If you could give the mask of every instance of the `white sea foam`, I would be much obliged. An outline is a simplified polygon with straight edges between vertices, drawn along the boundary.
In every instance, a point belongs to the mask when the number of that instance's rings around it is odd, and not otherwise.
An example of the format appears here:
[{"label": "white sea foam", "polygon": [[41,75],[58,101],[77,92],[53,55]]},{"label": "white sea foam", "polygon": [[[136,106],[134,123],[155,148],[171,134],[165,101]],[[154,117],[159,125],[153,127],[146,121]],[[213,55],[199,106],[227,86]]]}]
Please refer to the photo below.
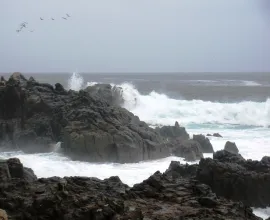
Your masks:
[{"label": "white sea foam", "polygon": [[170,157],[158,160],[148,161],[137,163],[122,164],[110,163],[105,163],[101,164],[97,163],[92,163],[76,161],[73,161],[59,153],[51,152],[53,153],[33,154],[25,154],[22,152],[12,152],[8,153],[0,153],[0,159],[3,159],[12,157],[16,157],[20,159],[24,166],[32,168],[35,173],[38,177],[47,177],[58,176],[62,177],[67,176],[79,176],[96,177],[102,179],[107,178],[111,176],[119,176],[122,181],[127,184],[131,186],[137,183],[141,182],[146,179],[157,171],[163,172],[168,168],[171,161],[181,161],[181,163],[185,163],[182,158],[176,157]]},{"label": "white sea foam", "polygon": [[235,125],[258,126],[266,127],[270,125],[270,99],[268,99],[264,102],[258,102],[246,101],[238,103],[222,103],[198,100],[178,100],[170,98],[164,94],[161,94],[154,91],[147,95],[141,95],[137,89],[132,84],[126,83],[117,86],[123,87],[123,97],[125,101],[124,107],[131,111],[149,124],[172,125],[177,119],[182,125],[195,124],[218,124]]},{"label": "white sea foam", "polygon": [[91,86],[93,86],[100,83],[97,82],[87,82],[86,87]]},{"label": "white sea foam", "polygon": [[270,208],[264,208],[266,209],[258,208],[253,208],[253,213],[258,216],[264,219],[264,220],[268,218],[270,215]]}]

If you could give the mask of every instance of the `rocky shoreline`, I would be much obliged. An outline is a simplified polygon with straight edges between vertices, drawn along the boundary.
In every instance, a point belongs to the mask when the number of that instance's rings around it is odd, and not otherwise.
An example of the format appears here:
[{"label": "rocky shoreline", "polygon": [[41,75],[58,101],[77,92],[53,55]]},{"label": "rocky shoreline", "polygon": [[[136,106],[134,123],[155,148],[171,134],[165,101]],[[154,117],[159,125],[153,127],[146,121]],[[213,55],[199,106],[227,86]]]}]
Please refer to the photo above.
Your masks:
[{"label": "rocky shoreline", "polygon": [[[96,178],[78,177],[65,177],[37,178],[31,169],[23,167],[19,159],[15,158],[0,161],[0,219],[61,219],[65,220],[74,219],[120,219],[139,219],[176,220],[187,219],[192,220],[209,219],[261,219],[253,214],[251,207],[265,207],[270,206],[270,157],[265,157],[260,161],[245,160],[239,153],[235,143],[227,142],[223,151],[214,152],[213,148],[208,138],[202,135],[195,135],[191,138],[184,128],[176,121],[174,126],[165,126],[154,129],[150,127],[136,116],[122,107],[123,100],[121,88],[108,85],[100,84],[79,91],[65,90],[61,84],[57,83],[53,86],[35,81],[32,77],[27,80],[21,73],[14,73],[7,81],[1,77],[0,88],[0,149],[18,149],[28,152],[50,152],[55,143],[60,142],[64,153],[73,159],[84,160],[91,162],[105,162],[128,163],[163,158],[173,155],[185,158],[186,161],[201,161],[195,165],[183,165],[178,162],[171,162],[170,167],[163,173],[157,172],[142,182],[130,187],[121,182],[118,176],[102,180]],[[213,153],[213,159],[203,157],[203,153]],[[223,138],[219,133],[212,136]]]},{"label": "rocky shoreline", "polygon": [[[178,162],[171,162],[170,166],[164,173],[156,172],[143,182],[130,187],[121,182],[120,178],[115,176],[102,180],[96,178],[78,177],[67,177],[63,178],[55,177],[37,179],[32,170],[24,167],[17,158],[13,158],[0,162],[0,215],[5,212],[9,219],[61,219],[65,220],[78,219],[112,219],[139,220],[152,219],[169,220],[173,219],[177,220],[182,219],[196,220],[203,219],[213,219],[222,220],[229,219],[233,220],[250,219],[257,220],[261,219],[253,214],[252,209],[243,203],[227,199],[214,193],[208,185],[204,184],[200,181],[203,170],[203,165],[202,161],[199,165],[182,165]],[[244,197],[246,192],[240,190],[239,194],[242,192]],[[216,163],[217,159],[211,160]],[[226,172],[222,175],[226,176]]]}]

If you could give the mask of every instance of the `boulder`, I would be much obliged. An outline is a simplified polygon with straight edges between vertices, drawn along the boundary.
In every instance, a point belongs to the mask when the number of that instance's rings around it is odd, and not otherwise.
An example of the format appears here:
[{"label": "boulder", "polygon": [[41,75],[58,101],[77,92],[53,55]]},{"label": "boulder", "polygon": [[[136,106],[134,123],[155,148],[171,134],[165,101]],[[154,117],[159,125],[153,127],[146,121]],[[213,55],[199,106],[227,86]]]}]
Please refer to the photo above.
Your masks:
[{"label": "boulder", "polygon": [[56,92],[60,94],[65,94],[63,95],[67,94],[67,92],[64,88],[60,83],[56,83],[55,86],[55,92]]},{"label": "boulder", "polygon": [[238,154],[239,152],[239,151],[235,143],[233,142],[227,141],[225,145],[224,150],[234,154]]},{"label": "boulder", "polygon": [[193,140],[198,142],[201,146],[203,154],[204,153],[212,153],[214,152],[213,147],[208,138],[207,138],[203,135],[199,134],[201,135],[193,135]]},{"label": "boulder", "polygon": [[203,156],[203,155],[200,144],[196,141],[192,140],[187,140],[175,139],[175,140],[171,142],[171,150],[172,154],[176,156],[185,158],[186,161],[194,161],[199,160],[204,157]]},{"label": "boulder", "polygon": [[270,157],[269,156],[265,156],[261,159],[261,163],[266,164],[270,166]]},{"label": "boulder", "polygon": [[3,183],[10,180],[12,178],[16,178],[24,180],[28,182],[31,182],[37,180],[37,178],[34,173],[32,169],[23,167],[23,165],[18,158],[11,158],[7,160],[1,160],[0,163],[0,179],[2,182]]}]

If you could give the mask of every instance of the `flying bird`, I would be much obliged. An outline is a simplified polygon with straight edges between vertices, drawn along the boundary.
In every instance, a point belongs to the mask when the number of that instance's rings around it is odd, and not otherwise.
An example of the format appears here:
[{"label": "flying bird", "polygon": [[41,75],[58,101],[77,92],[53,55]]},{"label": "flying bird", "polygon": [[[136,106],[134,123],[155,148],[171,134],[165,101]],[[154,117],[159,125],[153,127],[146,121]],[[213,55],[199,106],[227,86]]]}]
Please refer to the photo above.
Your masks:
[{"label": "flying bird", "polygon": [[67,17],[71,17],[68,13],[67,15],[66,13]]},{"label": "flying bird", "polygon": [[44,20],[44,19],[40,17],[40,20]]},{"label": "flying bird", "polygon": [[50,19],[54,20],[56,19],[52,18]]},{"label": "flying bird", "polygon": [[24,22],[20,24],[21,28],[26,28],[26,24],[29,24],[26,22]]},{"label": "flying bird", "polygon": [[68,19],[64,17],[63,17],[62,18],[66,20]]}]

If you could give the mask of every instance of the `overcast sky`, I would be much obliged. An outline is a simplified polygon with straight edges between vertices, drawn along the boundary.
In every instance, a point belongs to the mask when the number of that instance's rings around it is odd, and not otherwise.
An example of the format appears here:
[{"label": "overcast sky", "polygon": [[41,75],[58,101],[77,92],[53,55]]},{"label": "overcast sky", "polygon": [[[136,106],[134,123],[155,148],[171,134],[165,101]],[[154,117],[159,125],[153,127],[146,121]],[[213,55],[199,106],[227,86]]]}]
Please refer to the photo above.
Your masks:
[{"label": "overcast sky", "polygon": [[[0,0],[0,72],[11,72],[15,71],[28,72],[70,72],[74,71],[87,72],[191,72],[202,71],[221,72],[270,71],[270,0],[77,0]],[[28,21],[28,28],[19,33],[15,32],[20,23]],[[68,12],[72,17],[67,20],[60,18]],[[42,22],[39,17],[45,18]]]}]

